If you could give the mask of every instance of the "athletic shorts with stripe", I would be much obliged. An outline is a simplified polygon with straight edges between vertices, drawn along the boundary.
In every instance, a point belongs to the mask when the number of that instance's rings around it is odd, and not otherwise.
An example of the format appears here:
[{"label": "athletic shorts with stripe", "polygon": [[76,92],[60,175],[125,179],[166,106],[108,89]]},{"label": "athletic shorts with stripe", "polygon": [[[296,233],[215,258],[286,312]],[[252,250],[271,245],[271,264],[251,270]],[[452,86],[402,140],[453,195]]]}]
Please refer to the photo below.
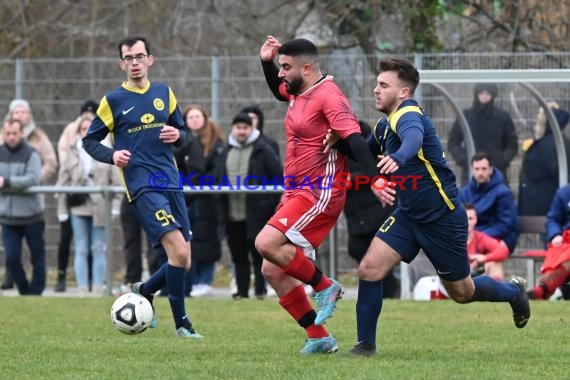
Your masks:
[{"label": "athletic shorts with stripe", "polygon": [[308,192],[297,191],[284,194],[277,208],[276,212],[267,223],[280,231],[294,244],[300,247],[304,250],[305,256],[313,260],[315,259],[315,249],[321,244],[335,224],[342,210],[342,205],[337,206],[338,202],[333,202],[336,204],[331,207],[331,204],[324,204]]}]

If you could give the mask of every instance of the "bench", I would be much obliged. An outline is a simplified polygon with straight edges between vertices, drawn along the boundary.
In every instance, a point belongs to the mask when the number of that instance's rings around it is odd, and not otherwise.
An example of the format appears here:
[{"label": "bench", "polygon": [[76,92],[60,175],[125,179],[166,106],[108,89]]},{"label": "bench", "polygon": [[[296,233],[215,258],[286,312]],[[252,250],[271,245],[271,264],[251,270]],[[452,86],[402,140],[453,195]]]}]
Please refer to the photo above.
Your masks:
[{"label": "bench", "polygon": [[[517,255],[513,255],[508,259],[521,259],[526,260],[526,272],[527,288],[531,289],[535,286],[536,266],[543,262],[546,254],[546,250],[537,249],[532,250],[526,250]],[[519,217],[521,228],[521,234],[544,234],[546,230],[545,224],[546,220],[546,216],[521,216]]]}]

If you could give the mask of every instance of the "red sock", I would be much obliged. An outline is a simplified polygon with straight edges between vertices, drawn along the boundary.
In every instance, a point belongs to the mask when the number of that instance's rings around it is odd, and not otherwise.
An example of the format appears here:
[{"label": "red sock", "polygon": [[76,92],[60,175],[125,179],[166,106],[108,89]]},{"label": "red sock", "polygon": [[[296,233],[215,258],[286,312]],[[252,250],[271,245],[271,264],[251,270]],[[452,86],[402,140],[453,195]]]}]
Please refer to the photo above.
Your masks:
[{"label": "red sock", "polygon": [[329,287],[332,283],[329,278],[322,274],[315,266],[312,261],[305,256],[302,248],[297,246],[295,255],[291,261],[283,270],[285,273],[303,282],[304,283],[312,285],[315,291],[319,292]]},{"label": "red sock", "polygon": [[280,304],[306,331],[308,338],[321,338],[329,336],[329,334],[323,326],[315,326],[314,321],[317,313],[313,309],[307,297],[302,285],[299,285],[279,299]]},{"label": "red sock", "polygon": [[[568,276],[569,272],[562,264],[554,269],[550,272],[543,275],[540,280],[539,285],[533,290],[538,299],[545,299],[550,297],[558,287],[562,285],[566,280]],[[539,292],[536,292],[537,288],[541,288]],[[542,295],[542,297],[538,297],[538,295]]]}]

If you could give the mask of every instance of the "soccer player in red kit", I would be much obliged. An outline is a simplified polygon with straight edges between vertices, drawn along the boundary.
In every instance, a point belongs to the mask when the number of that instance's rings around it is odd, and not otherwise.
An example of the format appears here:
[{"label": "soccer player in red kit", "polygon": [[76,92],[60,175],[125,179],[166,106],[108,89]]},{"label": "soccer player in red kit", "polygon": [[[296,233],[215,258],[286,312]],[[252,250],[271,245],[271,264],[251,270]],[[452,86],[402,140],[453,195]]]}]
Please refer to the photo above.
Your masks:
[{"label": "soccer player in red kit", "polygon": [[[343,208],[345,201],[345,189],[332,183],[336,175],[346,171],[346,158],[335,149],[324,152],[323,141],[329,129],[333,130],[354,149],[355,159],[365,167],[368,176],[374,176],[376,172],[374,159],[360,133],[359,124],[345,96],[334,82],[332,76],[322,74],[318,61],[319,57],[315,44],[305,39],[295,39],[283,44],[269,35],[259,51],[267,84],[276,98],[289,103],[285,120],[286,140],[286,156],[284,168],[284,186],[286,190],[274,215],[256,238],[256,247],[264,258],[262,272],[279,296],[279,303],[306,331],[308,337],[301,353],[305,354],[337,352],[338,348],[337,342],[322,325],[331,317],[343,292],[342,284],[327,277],[314,265],[315,251],[334,225]],[[304,290],[303,283],[311,285],[314,289],[317,311],[313,309]],[[279,54],[279,68],[273,61]]]}]

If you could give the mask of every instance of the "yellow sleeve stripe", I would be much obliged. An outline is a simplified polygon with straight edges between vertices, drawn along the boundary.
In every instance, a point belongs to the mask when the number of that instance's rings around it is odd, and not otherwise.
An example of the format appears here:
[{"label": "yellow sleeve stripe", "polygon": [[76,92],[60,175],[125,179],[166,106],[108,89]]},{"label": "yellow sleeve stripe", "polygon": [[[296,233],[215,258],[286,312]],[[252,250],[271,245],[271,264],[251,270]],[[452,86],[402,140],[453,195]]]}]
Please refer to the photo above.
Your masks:
[{"label": "yellow sleeve stripe", "polygon": [[97,115],[107,127],[110,131],[113,131],[114,127],[114,120],[113,116],[112,111],[106,97],[103,97],[97,110]]},{"label": "yellow sleeve stripe", "polygon": [[400,109],[399,109],[388,116],[388,121],[393,132],[395,133],[397,132],[396,128],[399,120],[405,113],[411,112],[415,112],[420,114],[421,115],[423,114],[421,110],[418,106],[407,106]]},{"label": "yellow sleeve stripe", "polygon": [[444,201],[450,210],[454,210],[455,206],[449,198],[443,189],[441,182],[438,177],[430,161],[426,159],[423,153],[423,148],[419,149],[418,156],[422,162],[423,161],[430,176],[434,182],[438,190]]},{"label": "yellow sleeve stripe", "polygon": [[169,86],[169,115],[171,115],[175,110],[177,106],[177,100],[171,88]]}]

